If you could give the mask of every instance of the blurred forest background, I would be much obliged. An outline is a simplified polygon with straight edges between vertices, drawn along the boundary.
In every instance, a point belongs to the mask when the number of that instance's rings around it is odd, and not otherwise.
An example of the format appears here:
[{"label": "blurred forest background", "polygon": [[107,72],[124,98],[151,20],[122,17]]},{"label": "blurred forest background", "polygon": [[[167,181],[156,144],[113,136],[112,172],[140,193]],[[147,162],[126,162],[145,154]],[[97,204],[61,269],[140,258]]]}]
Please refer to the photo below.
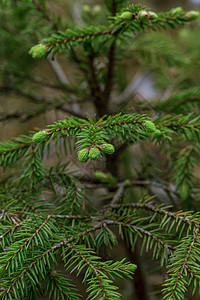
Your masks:
[{"label": "blurred forest background", "polygon": [[[29,3],[23,3],[19,1],[1,0],[0,9],[0,117],[1,126],[0,140],[4,141],[22,134],[26,134],[35,128],[43,128],[57,120],[62,119],[72,111],[78,116],[87,113],[92,116],[94,113],[94,109],[86,95],[81,96],[74,102],[73,94],[68,97],[67,83],[76,83],[79,79],[84,87],[84,82],[80,79],[77,66],[69,61],[67,54],[58,55],[53,61],[51,57],[40,60],[34,60],[28,53],[29,49],[45,37],[49,37],[54,30],[62,30],[89,23],[97,24],[106,22],[101,13],[101,1],[93,0],[89,1],[79,0],[48,0],[48,14]],[[145,113],[151,108],[151,103],[160,98],[165,99],[170,97],[175,92],[179,92],[187,88],[200,87],[200,21],[173,30],[161,31],[157,33],[146,33],[133,44],[133,55],[124,57],[123,65],[126,69],[126,77],[122,76],[118,78],[118,82],[122,97],[126,92],[129,96],[134,94],[135,100],[145,99],[147,103]],[[200,10],[200,0],[184,0],[180,1],[170,0],[161,1],[157,0],[147,1],[129,1],[132,3],[145,5],[155,12],[166,11],[180,5],[185,11],[193,9]],[[149,262],[148,269],[150,290],[155,291],[162,281],[159,274],[151,276],[151,268],[153,273],[156,267]],[[127,281],[122,288],[123,299],[132,299],[132,285]],[[130,171],[127,167],[130,161],[127,154],[123,159],[122,170],[128,177]],[[136,167],[142,169],[142,165],[138,166],[140,151],[134,148],[134,163]],[[154,56],[149,55],[147,49],[151,46],[151,39],[155,51]],[[143,110],[139,105],[131,110],[142,114]],[[199,113],[199,105],[195,101],[194,112]],[[113,106],[120,102],[120,93],[113,103]],[[72,156],[71,161],[77,166],[76,155]],[[180,113],[189,110],[187,106],[180,108]],[[125,113],[129,112],[125,105],[120,110]],[[195,174],[199,176],[200,168],[195,168]],[[160,191],[161,196],[167,199],[167,195]],[[153,292],[151,300],[158,299]],[[143,55],[139,50],[142,45],[144,51]],[[55,163],[53,155],[51,163]],[[159,59],[160,54],[165,60]],[[104,63],[100,61],[99,68]],[[192,296],[190,299],[199,299]],[[83,169],[86,173],[90,171]]]}]

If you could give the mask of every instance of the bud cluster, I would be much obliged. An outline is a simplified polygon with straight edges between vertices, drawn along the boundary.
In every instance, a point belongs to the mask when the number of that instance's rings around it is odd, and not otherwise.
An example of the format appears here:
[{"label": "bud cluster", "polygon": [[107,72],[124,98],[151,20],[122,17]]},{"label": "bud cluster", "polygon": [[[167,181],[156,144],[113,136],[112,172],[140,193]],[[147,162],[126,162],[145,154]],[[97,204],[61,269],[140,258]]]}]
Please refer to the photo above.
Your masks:
[{"label": "bud cluster", "polygon": [[[155,12],[142,10],[138,13],[137,18],[139,21],[150,20],[156,19],[158,16]],[[127,20],[125,21],[130,21],[134,19],[134,14],[130,12],[126,11],[128,12],[124,12],[120,15],[120,19]]]},{"label": "bud cluster", "polygon": [[98,158],[100,154],[100,150],[98,148],[94,147],[93,147],[89,149],[83,149],[78,152],[78,157],[79,161],[86,163],[89,160],[87,159],[93,160],[97,160],[97,158]]},{"label": "bud cluster", "polygon": [[84,162],[84,163],[88,161],[88,159],[93,160],[97,160],[101,153],[100,151],[101,151],[106,154],[110,154],[110,155],[114,153],[115,149],[113,145],[111,144],[106,143],[106,144],[95,146],[92,147],[87,149],[80,150],[78,153],[78,157],[79,161]]},{"label": "bud cluster", "polygon": [[[186,19],[187,20],[189,21],[196,20],[199,16],[200,15],[198,11],[191,11],[187,12],[184,16]],[[182,13],[182,14],[184,13],[182,8],[180,7],[175,7],[177,8],[173,8],[171,11],[171,13],[174,17],[174,15],[178,15]]]},{"label": "bud cluster", "polygon": [[142,10],[142,11],[139,12],[137,16],[137,19],[140,21],[150,20],[154,20],[154,19],[158,18],[158,16],[155,12]]},{"label": "bud cluster", "polygon": [[[138,21],[143,21],[154,20],[158,18],[158,16],[155,12],[151,11],[141,10],[137,15],[136,17]],[[183,15],[188,21],[196,20],[199,16],[200,15],[199,12],[195,11],[190,11]],[[123,20],[130,21],[134,19],[135,17],[135,15],[131,12],[128,11],[124,12],[118,17]],[[173,16],[177,16],[184,13],[181,7],[178,7],[171,10],[171,15]]]}]

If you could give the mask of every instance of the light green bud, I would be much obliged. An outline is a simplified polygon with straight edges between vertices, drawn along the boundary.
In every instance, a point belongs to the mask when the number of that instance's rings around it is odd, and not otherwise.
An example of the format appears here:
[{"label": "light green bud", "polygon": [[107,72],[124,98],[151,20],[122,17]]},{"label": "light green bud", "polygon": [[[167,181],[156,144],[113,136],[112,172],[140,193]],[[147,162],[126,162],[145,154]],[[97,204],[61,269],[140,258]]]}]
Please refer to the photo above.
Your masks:
[{"label": "light green bud", "polygon": [[171,12],[173,15],[182,13],[183,11],[182,7],[175,7],[177,8],[173,8],[171,11]]},{"label": "light green bud", "polygon": [[114,153],[115,149],[113,145],[111,144],[103,144],[101,149],[102,149],[103,152],[107,154],[111,154],[110,155]]},{"label": "light green bud", "polygon": [[160,130],[157,129],[154,133],[155,136],[157,137],[161,135],[162,134]]},{"label": "light green bud", "polygon": [[97,179],[102,181],[103,180],[104,181],[108,179],[108,176],[104,173],[100,171],[96,171],[94,174],[94,175]]},{"label": "light green bud", "polygon": [[153,20],[158,18],[158,15],[154,12],[150,11],[149,13],[148,11],[148,16],[149,20]]},{"label": "light green bud", "polygon": [[35,46],[30,49],[29,54],[32,55],[33,58],[40,58],[44,56],[45,56],[45,55],[47,52],[44,45],[43,44],[39,44]]},{"label": "light green bud", "polygon": [[95,148],[91,148],[89,152],[89,159],[91,160],[95,160],[99,157],[100,153],[99,149]]},{"label": "light green bud", "polygon": [[149,17],[149,15],[147,11],[143,10],[139,12],[137,16],[139,20],[143,21],[148,19]]},{"label": "light green bud", "polygon": [[46,138],[47,136],[46,137],[46,132],[44,131],[40,131],[34,134],[32,140],[34,141],[32,142],[39,143],[43,142]]},{"label": "light green bud", "polygon": [[121,19],[129,21],[133,19],[133,14],[130,12],[124,12],[119,16],[120,18]]},{"label": "light green bud", "polygon": [[190,11],[186,13],[185,16],[186,17],[188,21],[195,20],[199,17],[200,13],[199,15],[199,12],[195,11]]},{"label": "light green bud", "polygon": [[86,163],[88,161],[89,153],[87,149],[82,149],[84,150],[80,150],[78,153],[78,157],[79,161]]},{"label": "light green bud", "polygon": [[131,183],[132,182],[128,179],[127,178],[124,182],[124,187],[126,187],[130,185]]},{"label": "light green bud", "polygon": [[145,124],[145,129],[149,132],[155,132],[156,131],[156,127],[154,123],[150,121],[146,121]]}]

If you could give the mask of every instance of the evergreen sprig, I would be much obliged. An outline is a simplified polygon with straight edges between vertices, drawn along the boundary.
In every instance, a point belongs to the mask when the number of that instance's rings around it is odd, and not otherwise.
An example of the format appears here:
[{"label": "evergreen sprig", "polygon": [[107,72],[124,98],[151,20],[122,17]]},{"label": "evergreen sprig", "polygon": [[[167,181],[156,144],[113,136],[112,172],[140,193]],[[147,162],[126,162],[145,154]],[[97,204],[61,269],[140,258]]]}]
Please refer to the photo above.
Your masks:
[{"label": "evergreen sprig", "polygon": [[155,29],[158,28],[165,28],[168,26],[173,28],[177,25],[182,25],[186,22],[191,21],[199,16],[197,12],[184,13],[183,11],[178,11],[172,10],[171,12],[158,14],[152,13],[145,11],[145,7],[137,5],[132,5],[118,13],[116,16],[111,18],[110,26],[96,26],[81,28],[68,29],[64,32],[58,32],[51,37],[42,41],[41,44],[35,46],[31,49],[29,53],[35,58],[40,58],[51,53],[55,54],[64,50],[69,49],[85,42],[85,43],[93,41],[101,43],[98,38],[104,37],[102,43],[106,42],[104,36],[109,36],[115,39],[119,34],[123,34],[129,31],[135,34],[139,31],[149,28]]},{"label": "evergreen sprig", "polygon": [[[5,142],[0,142],[0,164],[4,173],[0,179],[0,299],[5,300],[35,299],[45,297],[52,299],[81,299],[81,284],[85,285],[86,299],[114,300],[123,298],[118,290],[118,279],[134,278],[137,266],[142,269],[136,255],[139,249],[145,260],[145,255],[159,262],[161,269],[168,268],[168,277],[163,286],[163,299],[183,300],[187,292],[193,294],[198,293],[200,277],[199,265],[200,261],[199,242],[200,219],[198,199],[199,185],[194,174],[199,160],[200,122],[198,103],[200,92],[196,73],[189,72],[192,60],[199,62],[199,53],[191,48],[192,59],[180,51],[176,43],[164,33],[157,34],[157,30],[182,26],[198,18],[199,13],[195,11],[185,12],[179,7],[164,13],[156,13],[140,5],[125,6],[126,0],[105,0],[105,8],[83,6],[82,15],[83,27],[72,26],[71,12],[65,24],[53,15],[45,0],[24,0],[14,6],[8,1],[0,2],[0,37],[8,47],[1,47],[0,53],[3,57],[3,64],[0,70],[2,96],[12,92],[34,104],[34,108],[1,113],[0,122],[16,119],[25,121],[49,110],[61,111],[67,114],[65,118],[44,128]],[[146,69],[163,94],[159,99],[145,101],[133,81],[127,82],[133,65]],[[47,57],[59,80],[55,81],[35,77],[30,67],[33,62],[31,57],[36,58]],[[80,76],[68,79],[55,55],[66,51],[71,65],[75,64]],[[38,96],[38,85],[46,95],[46,88],[60,91],[51,98]],[[31,48],[28,55],[27,50],[34,41],[30,40],[24,47],[23,35],[35,40],[39,38],[41,42]],[[115,260],[112,255],[117,247],[130,253],[131,262],[121,256],[124,251],[117,251]],[[85,114],[85,107],[94,104],[89,115]],[[72,273],[79,280],[77,287],[73,280]],[[8,51],[11,62],[6,58],[5,51]],[[30,89],[25,88],[24,82],[28,82]],[[17,41],[18,28],[21,36]],[[7,26],[7,19],[13,21]],[[54,164],[55,157],[60,160]],[[184,204],[188,211],[182,210]]]},{"label": "evergreen sprig", "polygon": [[197,288],[199,288],[200,283],[200,278],[198,270],[199,262],[199,255],[195,255],[198,251],[199,245],[199,228],[197,228],[192,235],[188,236],[182,240],[178,249],[174,253],[170,260],[169,268],[169,272],[170,278],[166,281],[164,290],[163,290],[165,294],[163,299],[169,299],[169,298],[174,300],[179,299],[183,299],[188,287],[192,283],[192,294],[194,294]]}]

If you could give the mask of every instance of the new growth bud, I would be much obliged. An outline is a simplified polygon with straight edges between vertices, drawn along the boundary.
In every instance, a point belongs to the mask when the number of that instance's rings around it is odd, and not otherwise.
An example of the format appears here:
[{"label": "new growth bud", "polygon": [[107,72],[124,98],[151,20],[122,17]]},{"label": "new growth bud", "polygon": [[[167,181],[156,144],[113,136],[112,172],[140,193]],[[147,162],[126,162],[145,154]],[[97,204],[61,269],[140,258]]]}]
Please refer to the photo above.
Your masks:
[{"label": "new growth bud", "polygon": [[130,186],[131,182],[129,179],[126,179],[124,182],[124,187],[126,187]]},{"label": "new growth bud", "polygon": [[123,12],[120,16],[121,19],[129,21],[133,19],[133,14],[130,12]]},{"label": "new growth bud", "polygon": [[156,127],[154,123],[150,121],[146,121],[145,123],[145,127],[146,131],[151,132],[155,132],[156,131]]},{"label": "new growth bud", "polygon": [[107,174],[104,173],[100,171],[96,171],[94,174],[94,175],[97,179],[102,181],[103,180],[104,181],[108,179],[108,178]]},{"label": "new growth bud", "polygon": [[148,11],[148,16],[149,20],[153,20],[158,18],[158,15],[154,12],[150,11],[149,13]]},{"label": "new growth bud", "polygon": [[110,155],[114,153],[115,149],[113,145],[111,144],[103,144],[101,148],[104,153],[106,154],[110,154]]},{"label": "new growth bud", "polygon": [[137,16],[139,20],[144,21],[148,19],[149,17],[149,15],[147,11],[143,10],[139,12]]},{"label": "new growth bud", "polygon": [[40,131],[34,134],[32,140],[34,141],[32,142],[39,143],[43,142],[46,138],[46,132],[44,131]]},{"label": "new growth bud", "polygon": [[80,150],[78,153],[78,157],[79,161],[86,163],[87,162],[89,157],[89,153],[87,149],[82,149],[84,150]]},{"label": "new growth bud", "polygon": [[172,15],[181,14],[183,11],[184,10],[180,7],[175,7],[177,8],[173,8],[171,11]]},{"label": "new growth bud", "polygon": [[95,148],[91,148],[89,152],[89,159],[92,160],[97,160],[98,156],[99,158],[100,153],[99,149]]},{"label": "new growth bud", "polygon": [[155,136],[158,137],[162,134],[161,131],[157,129],[154,133]]},{"label": "new growth bud", "polygon": [[43,44],[39,44],[35,46],[30,49],[29,54],[32,55],[33,58],[40,58],[44,56],[45,56],[45,55],[47,52],[44,45]]},{"label": "new growth bud", "polygon": [[199,12],[195,11],[191,11],[187,12],[185,16],[188,21],[195,20],[199,17],[200,13],[199,15]]}]

